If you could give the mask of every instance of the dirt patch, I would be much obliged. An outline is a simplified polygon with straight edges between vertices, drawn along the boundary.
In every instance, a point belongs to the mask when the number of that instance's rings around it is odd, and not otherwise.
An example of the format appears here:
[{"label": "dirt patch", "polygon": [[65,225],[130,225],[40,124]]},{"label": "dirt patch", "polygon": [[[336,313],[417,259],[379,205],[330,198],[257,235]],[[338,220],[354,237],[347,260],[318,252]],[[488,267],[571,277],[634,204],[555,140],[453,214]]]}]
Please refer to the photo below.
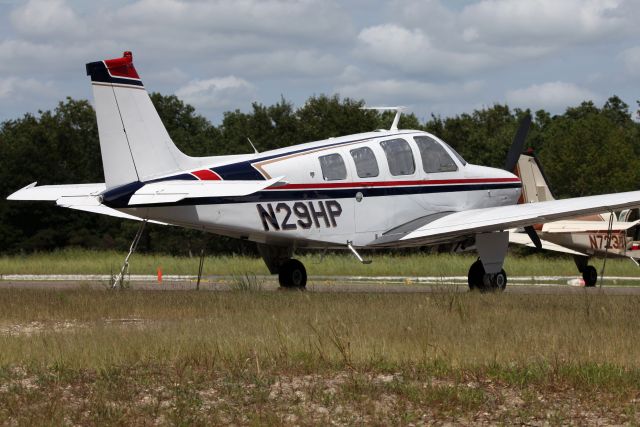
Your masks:
[{"label": "dirt patch", "polygon": [[76,373],[72,375],[35,375],[21,368],[5,371],[0,388],[0,423],[17,424],[39,420],[32,417],[39,411],[53,411],[50,420],[74,424],[108,423],[118,420],[125,423],[159,425],[180,423],[211,424],[230,423],[239,425],[256,424],[319,424],[348,425],[365,423],[418,425],[445,424],[449,425],[512,424],[542,425],[561,424],[609,425],[640,422],[640,417],[635,411],[638,401],[638,394],[628,397],[598,393],[594,395],[563,387],[553,392],[549,388],[517,387],[485,378],[464,381],[441,377],[415,378],[398,373],[358,373],[343,371],[326,374],[285,375],[263,374],[262,378],[250,378],[245,375],[230,377],[222,373],[212,375],[195,372],[189,377],[177,378],[170,368],[143,372],[93,373]]},{"label": "dirt patch", "polygon": [[21,336],[31,336],[36,334],[52,332],[56,333],[73,332],[94,327],[100,323],[111,326],[132,327],[140,328],[146,326],[149,322],[144,319],[132,318],[123,318],[121,319],[106,319],[96,322],[82,322],[74,320],[68,320],[51,322],[33,321],[26,323],[19,323],[0,325],[0,336],[4,335],[16,337]]}]

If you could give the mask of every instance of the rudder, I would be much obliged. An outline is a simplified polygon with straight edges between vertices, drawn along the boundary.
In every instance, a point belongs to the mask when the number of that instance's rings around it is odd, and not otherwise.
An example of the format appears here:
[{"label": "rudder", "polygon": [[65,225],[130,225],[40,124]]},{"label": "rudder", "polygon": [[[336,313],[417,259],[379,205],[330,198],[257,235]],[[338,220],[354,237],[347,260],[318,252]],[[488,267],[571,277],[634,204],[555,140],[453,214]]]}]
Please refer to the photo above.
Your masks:
[{"label": "rudder", "polygon": [[530,203],[555,200],[549,187],[545,176],[541,166],[538,160],[533,154],[522,153],[519,158],[514,173],[522,180],[522,193],[521,198],[518,203]]},{"label": "rudder", "polygon": [[91,76],[105,179],[107,189],[137,181],[145,181],[189,168],[192,164],[191,158],[180,152],[171,139],[158,114],[134,66],[131,52],[124,52],[122,58],[94,62],[86,64],[87,75]]}]

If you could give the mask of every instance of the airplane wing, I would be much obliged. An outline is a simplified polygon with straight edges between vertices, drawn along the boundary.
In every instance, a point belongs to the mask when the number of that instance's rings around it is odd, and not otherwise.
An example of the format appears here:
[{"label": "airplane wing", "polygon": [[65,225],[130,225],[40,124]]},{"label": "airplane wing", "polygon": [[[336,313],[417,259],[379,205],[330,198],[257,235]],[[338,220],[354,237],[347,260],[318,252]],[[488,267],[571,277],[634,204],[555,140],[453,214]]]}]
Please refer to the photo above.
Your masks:
[{"label": "airplane wing", "polygon": [[277,177],[272,179],[264,181],[183,181],[164,181],[147,184],[142,187],[134,193],[129,202],[130,206],[136,205],[172,203],[189,198],[216,197],[243,196],[255,193],[270,187],[276,187],[281,184],[284,177]]},{"label": "airplane wing", "polygon": [[425,245],[453,239],[467,237],[479,233],[499,231],[567,218],[640,206],[640,190],[631,192],[618,193],[524,204],[476,209],[450,213],[430,221],[412,221],[416,227],[397,227],[385,233],[377,239],[369,243],[369,246],[391,247],[398,246]]},{"label": "airplane wing", "polygon": [[[532,242],[530,237],[525,233],[517,232],[513,230],[509,230],[509,242],[511,243],[518,244],[530,247],[535,249],[535,244]],[[540,239],[541,244],[543,249],[556,252],[560,252],[575,255],[583,256],[587,256],[587,254],[576,251],[554,243],[550,242],[546,240]]]},{"label": "airplane wing", "polygon": [[[105,183],[85,184],[55,185],[36,186],[36,181],[10,195],[7,199],[11,200],[34,201],[55,201],[58,206],[78,210],[132,220],[142,221],[143,218],[121,212],[101,204],[97,196],[105,190]],[[155,223],[165,225],[165,223],[154,221],[148,221]]]}]

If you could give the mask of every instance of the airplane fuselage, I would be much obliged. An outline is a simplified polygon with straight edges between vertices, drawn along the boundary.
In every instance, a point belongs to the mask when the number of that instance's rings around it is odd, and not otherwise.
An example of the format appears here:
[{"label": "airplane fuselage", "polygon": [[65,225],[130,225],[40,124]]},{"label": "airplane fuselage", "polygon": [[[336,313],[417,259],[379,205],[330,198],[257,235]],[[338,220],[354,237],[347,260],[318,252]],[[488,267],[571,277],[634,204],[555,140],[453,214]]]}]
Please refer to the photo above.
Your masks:
[{"label": "airplane fuselage", "polygon": [[623,222],[613,221],[610,233],[608,227],[608,221],[596,220],[588,221],[571,220],[567,221],[560,221],[544,224],[538,234],[542,239],[567,248],[592,256],[611,256],[640,258],[640,244],[638,240],[638,224],[634,222]]},{"label": "airplane fuselage", "polygon": [[457,212],[472,209],[515,204],[520,196],[521,184],[517,177],[503,170],[468,164],[452,149],[435,136],[421,131],[389,131],[385,130],[329,139],[245,156],[234,156],[193,171],[161,177],[156,180],[192,179],[211,180],[263,180],[284,176],[281,184],[247,196],[186,199],[173,205],[130,207],[113,206],[124,212],[159,221],[268,244],[304,247],[343,247],[349,242],[358,247],[367,246],[387,231],[415,219],[442,212]]}]

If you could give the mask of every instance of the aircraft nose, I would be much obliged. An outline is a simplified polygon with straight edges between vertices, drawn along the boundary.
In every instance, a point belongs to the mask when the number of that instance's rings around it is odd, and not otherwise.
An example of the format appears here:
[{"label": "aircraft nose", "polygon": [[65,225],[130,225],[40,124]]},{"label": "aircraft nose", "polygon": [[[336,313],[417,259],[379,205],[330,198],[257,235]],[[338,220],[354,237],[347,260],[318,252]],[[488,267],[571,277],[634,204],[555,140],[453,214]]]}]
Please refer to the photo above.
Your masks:
[{"label": "aircraft nose", "polygon": [[499,171],[498,176],[498,177],[507,179],[520,180],[519,176],[511,172],[501,169],[496,169]]}]

